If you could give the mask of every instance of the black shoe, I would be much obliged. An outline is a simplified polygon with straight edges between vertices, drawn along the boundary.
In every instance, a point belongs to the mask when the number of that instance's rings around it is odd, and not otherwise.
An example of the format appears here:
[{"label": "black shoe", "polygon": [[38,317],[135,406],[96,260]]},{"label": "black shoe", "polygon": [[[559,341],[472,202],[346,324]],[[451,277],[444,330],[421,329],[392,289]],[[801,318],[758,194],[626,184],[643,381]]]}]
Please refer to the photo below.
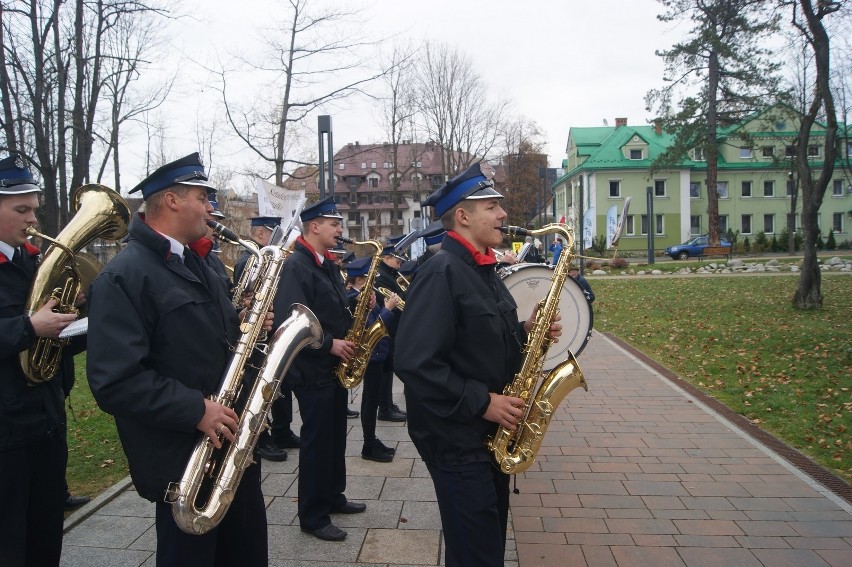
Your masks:
[{"label": "black shoe", "polygon": [[364,512],[366,509],[366,504],[348,501],[343,506],[333,509],[331,513],[348,514],[356,514]]},{"label": "black shoe", "polygon": [[360,412],[347,408],[347,418],[352,419],[359,417],[360,413]]},{"label": "black shoe", "polygon": [[370,447],[366,446],[362,447],[361,457],[366,460],[385,463],[392,462],[394,455],[387,451],[385,451],[374,445]]},{"label": "black shoe", "polygon": [[77,496],[69,495],[64,502],[64,510],[72,510],[84,505],[90,502],[91,498],[87,496]]},{"label": "black shoe", "polygon": [[301,445],[301,438],[291,431],[289,431],[282,435],[275,435],[273,432],[273,440],[276,446],[280,448],[299,448]]},{"label": "black shoe", "polygon": [[377,416],[378,420],[382,421],[397,422],[405,422],[407,417],[407,416],[403,414],[390,409],[390,410],[379,411]]},{"label": "black shoe", "polygon": [[341,541],[345,539],[347,535],[347,533],[331,523],[316,530],[308,530],[304,528],[301,528],[302,531],[325,541]]},{"label": "black shoe", "polygon": [[373,448],[381,452],[389,453],[391,455],[395,455],[396,450],[397,449],[385,446],[380,440],[376,439],[373,443]]},{"label": "black shoe", "polygon": [[397,404],[393,403],[392,403],[390,407],[391,410],[401,414],[407,417],[407,412],[401,409]]},{"label": "black shoe", "polygon": [[276,446],[269,435],[262,433],[261,438],[258,442],[255,450],[255,454],[262,459],[275,462],[281,462],[286,461],[288,456],[287,451]]}]

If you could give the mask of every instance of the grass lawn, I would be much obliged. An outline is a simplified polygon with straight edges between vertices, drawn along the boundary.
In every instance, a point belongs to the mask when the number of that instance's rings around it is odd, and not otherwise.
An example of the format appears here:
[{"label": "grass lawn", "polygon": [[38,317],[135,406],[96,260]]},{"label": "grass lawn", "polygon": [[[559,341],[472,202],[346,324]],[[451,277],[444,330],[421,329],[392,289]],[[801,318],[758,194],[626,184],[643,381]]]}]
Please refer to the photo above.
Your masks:
[{"label": "grass lawn", "polygon": [[723,403],[850,482],[852,478],[852,350],[852,277],[839,275],[822,275],[823,310],[802,312],[791,309],[790,300],[798,280],[795,276],[717,276],[694,278],[660,278],[590,279],[596,297],[594,329],[617,335]]},{"label": "grass lawn", "polygon": [[[597,296],[595,306],[595,329],[617,335],[716,398],[848,480],[852,480],[852,321],[852,277],[844,275],[823,275],[824,310],[809,312],[794,311],[788,302],[798,279],[794,276],[721,276],[686,278],[640,277],[617,279],[590,279]],[[128,474],[126,459],[119,443],[112,417],[97,409],[85,378],[85,354],[77,358],[77,383],[71,395],[76,421],[69,416],[69,454],[68,479],[73,493],[95,495]]]}]

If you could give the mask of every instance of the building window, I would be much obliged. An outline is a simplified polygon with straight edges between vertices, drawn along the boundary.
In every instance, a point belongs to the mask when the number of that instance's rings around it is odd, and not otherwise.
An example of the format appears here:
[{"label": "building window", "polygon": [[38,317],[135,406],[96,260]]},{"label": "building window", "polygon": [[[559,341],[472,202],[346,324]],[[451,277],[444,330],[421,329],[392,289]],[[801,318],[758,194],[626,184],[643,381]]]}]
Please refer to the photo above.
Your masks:
[{"label": "building window", "polygon": [[356,212],[349,212],[348,214],[348,218],[349,224],[359,224],[359,214]]},{"label": "building window", "polygon": [[620,181],[614,180],[609,180],[609,198],[620,198]]},{"label": "building window", "polygon": [[765,146],[761,148],[762,156],[762,157],[770,159],[774,157],[774,149],[776,149],[772,146]]},{"label": "building window", "polygon": [[378,188],[378,184],[379,180],[377,177],[370,177],[372,178],[368,178],[368,187],[373,188]]},{"label": "building window", "polygon": [[847,149],[846,153],[847,157],[852,158],[852,143],[848,142],[847,143]]},{"label": "building window", "polygon": [[763,182],[763,197],[774,197],[774,181],[768,180]]},{"label": "building window", "polygon": [[371,169],[375,169],[377,167],[377,163],[375,162],[371,162]]},{"label": "building window", "polygon": [[785,157],[790,158],[795,157],[796,155],[796,146],[792,145],[786,145],[785,148]]},{"label": "building window", "polygon": [[648,233],[648,216],[649,215],[645,214],[641,216],[641,234],[643,235],[647,235]]},{"label": "building window", "polygon": [[775,214],[764,214],[763,232],[767,234],[774,234],[775,230],[774,229],[774,220]]},{"label": "building window", "polygon": [[742,181],[741,188],[741,196],[744,198],[752,198],[752,181]]},{"label": "building window", "polygon": [[338,166],[340,170],[344,170],[345,168],[345,163],[339,163],[339,166]]},{"label": "building window", "polygon": [[634,228],[634,216],[629,214],[626,218],[625,234],[630,235],[635,235]]},{"label": "building window", "polygon": [[701,199],[701,186],[700,182],[690,182],[689,190],[691,199]]},{"label": "building window", "polygon": [[795,189],[795,184],[792,180],[788,180],[786,184],[787,190],[786,194],[789,197],[793,196]]},{"label": "building window", "polygon": [[808,145],[807,153],[809,157],[819,157],[820,155],[820,147],[816,145],[810,145],[809,147]]},{"label": "building window", "polygon": [[381,214],[377,211],[369,211],[368,214],[368,220],[371,221],[375,221],[379,220]]},{"label": "building window", "polygon": [[750,159],[753,157],[753,153],[751,148],[749,147],[740,147],[739,150],[739,157],[742,159]]},{"label": "building window", "polygon": [[741,234],[752,234],[751,220],[752,222],[752,214],[743,214],[741,217]]},{"label": "building window", "polygon": [[843,213],[835,212],[837,213],[833,213],[832,222],[832,229],[835,233],[839,233],[843,232],[842,221],[843,223]]},{"label": "building window", "polygon": [[366,169],[366,164],[367,163],[363,162],[361,164],[361,169]]},{"label": "building window", "polygon": [[666,197],[666,181],[657,179],[658,180],[654,180],[654,197]]},{"label": "building window", "polygon": [[726,234],[728,230],[728,215],[718,215],[719,223],[719,228],[720,234]]},{"label": "building window", "polygon": [[403,211],[399,210],[397,212],[397,220],[402,220],[403,218]]},{"label": "building window", "polygon": [[833,180],[832,196],[843,196],[844,192],[843,191],[843,180]]},{"label": "building window", "polygon": [[664,234],[664,215],[660,214],[655,215],[656,219],[655,228],[657,236]]},{"label": "building window", "polygon": [[701,225],[701,219],[702,219],[701,215],[690,215],[690,235],[698,235],[702,234]]},{"label": "building window", "polygon": [[719,198],[728,198],[728,181],[722,182],[717,182],[717,194]]},{"label": "building window", "polygon": [[635,160],[639,160],[643,159],[643,153],[642,149],[631,149],[630,152],[630,158],[628,159]]},{"label": "building window", "polygon": [[705,153],[703,147],[697,147],[693,149],[694,161],[706,161]]}]

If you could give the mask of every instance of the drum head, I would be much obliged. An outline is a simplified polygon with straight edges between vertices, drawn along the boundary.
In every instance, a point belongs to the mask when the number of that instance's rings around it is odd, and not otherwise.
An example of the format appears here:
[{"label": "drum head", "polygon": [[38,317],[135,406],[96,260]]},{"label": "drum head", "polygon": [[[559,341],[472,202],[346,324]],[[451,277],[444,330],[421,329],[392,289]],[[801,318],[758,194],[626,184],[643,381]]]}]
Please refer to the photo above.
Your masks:
[{"label": "drum head", "polygon": [[[576,357],[582,351],[591,335],[593,320],[592,309],[580,285],[570,277],[567,277],[560,294],[559,308],[561,316],[562,332],[559,342],[551,346],[545,359],[544,370],[550,370],[566,359],[569,351]],[[553,272],[553,267],[538,264],[519,264],[511,267],[503,278],[504,283],[512,295],[518,306],[518,317],[523,320],[529,317],[537,302],[543,299],[550,289]]]}]

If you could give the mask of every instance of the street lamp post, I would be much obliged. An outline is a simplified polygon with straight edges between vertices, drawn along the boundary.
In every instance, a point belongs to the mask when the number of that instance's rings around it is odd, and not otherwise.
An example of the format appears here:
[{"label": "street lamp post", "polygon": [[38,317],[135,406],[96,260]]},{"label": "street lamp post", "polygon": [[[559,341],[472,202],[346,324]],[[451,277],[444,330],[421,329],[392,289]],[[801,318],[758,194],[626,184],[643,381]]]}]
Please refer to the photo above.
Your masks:
[{"label": "street lamp post", "polygon": [[[320,200],[325,199],[326,177],[328,175],[328,187],[330,196],[334,195],[333,155],[332,124],[330,115],[319,115],[318,120],[319,172],[320,176],[319,185]],[[328,166],[327,173],[324,162],[324,134],[327,134],[328,140],[327,157]]]},{"label": "street lamp post", "polygon": [[646,187],[647,212],[648,224],[648,263],[652,265],[654,264],[654,221],[653,196],[653,187]]}]

